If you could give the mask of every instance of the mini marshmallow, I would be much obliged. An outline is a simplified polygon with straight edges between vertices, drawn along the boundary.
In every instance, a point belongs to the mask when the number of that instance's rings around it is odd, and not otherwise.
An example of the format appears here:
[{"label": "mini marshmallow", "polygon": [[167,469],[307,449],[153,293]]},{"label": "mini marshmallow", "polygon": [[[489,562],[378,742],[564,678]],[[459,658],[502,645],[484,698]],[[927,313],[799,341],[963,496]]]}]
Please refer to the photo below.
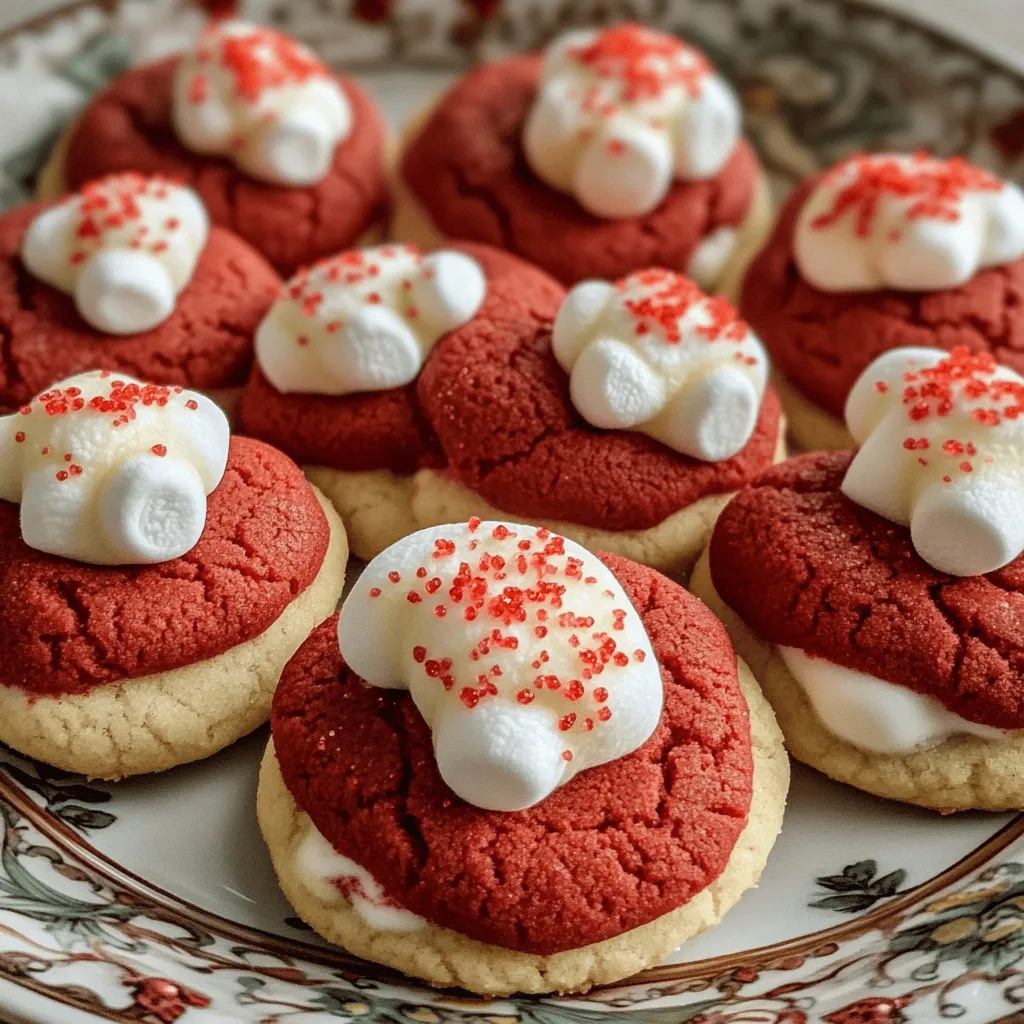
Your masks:
[{"label": "mini marshmallow", "polygon": [[709,298],[689,279],[666,270],[643,270],[614,284],[598,281],[586,281],[571,289],[558,312],[553,331],[553,353],[570,377],[570,394],[577,411],[596,428],[641,431],[683,454],[706,461],[720,461],[732,457],[745,446],[754,431],[767,382],[768,362],[762,345],[723,298]]},{"label": "mini marshmallow", "polygon": [[12,415],[0,417],[0,499],[20,503],[22,540],[34,549],[82,562],[113,565],[157,563],[182,556],[198,542],[206,521],[206,496],[221,482],[228,454],[229,428],[223,412],[205,396],[176,387],[152,385],[106,371],[92,371],[62,381]]},{"label": "mini marshmallow", "polygon": [[912,291],[938,291],[966,284],[981,268],[1010,264],[1024,255],[1024,193],[1014,184],[1005,182],[957,157],[945,160],[923,155],[878,154],[856,156],[837,165],[821,179],[799,212],[794,239],[795,260],[803,278],[824,292],[865,291],[885,288]]},{"label": "mini marshmallow", "polygon": [[172,315],[177,297],[190,281],[208,235],[209,221],[201,201],[192,190],[159,178],[125,172],[96,180],[55,207],[45,210],[32,221],[22,241],[21,258],[32,275],[73,296],[81,317],[98,330],[109,334],[128,335],[152,329]]},{"label": "mini marshmallow", "polygon": [[432,732],[439,773],[450,788],[465,801],[489,810],[512,811],[535,805],[582,770],[622,757],[640,747],[657,727],[664,698],[660,671],[641,619],[610,570],[587,550],[544,529],[473,519],[468,524],[434,527],[406,537],[372,560],[343,605],[339,622],[339,645],[347,665],[370,685],[407,689]]},{"label": "mini marshmallow", "polygon": [[938,571],[964,577],[991,572],[1013,561],[1024,549],[1024,377],[996,364],[990,355],[957,348],[951,354],[937,348],[892,349],[874,361],[858,379],[846,401],[846,423],[860,447],[842,482],[842,492],[853,501],[891,521],[910,528],[912,544],[920,557]]},{"label": "mini marshmallow", "polygon": [[256,357],[263,374],[279,392],[337,395],[402,387],[415,379],[432,347],[445,334],[473,319],[486,295],[486,279],[478,263],[460,252],[442,250],[423,256],[411,246],[387,245],[341,254],[298,274],[287,285],[260,325],[255,336]]},{"label": "mini marshmallow", "polygon": [[172,124],[181,143],[194,152],[229,157],[241,171],[261,181],[291,187],[310,186],[323,179],[330,169],[338,146],[352,130],[352,107],[329,68],[299,43],[279,33],[234,19],[214,23],[201,35],[195,49],[183,55],[175,73],[172,97]]},{"label": "mini marshmallow", "polygon": [[552,187],[573,195],[588,212],[607,219],[649,214],[665,199],[673,180],[703,180],[715,177],[730,158],[739,140],[741,117],[737,99],[700,52],[677,38],[633,24],[621,24],[608,29],[571,32],[556,39],[546,52],[541,83],[524,129],[524,151],[533,171]]},{"label": "mini marshmallow", "polygon": [[787,668],[802,688],[823,725],[836,736],[860,749],[879,754],[904,754],[936,744],[956,735],[970,735],[989,740],[1006,739],[1008,731],[972,722],[948,710],[935,698],[808,654],[800,649],[782,646],[777,649]]}]

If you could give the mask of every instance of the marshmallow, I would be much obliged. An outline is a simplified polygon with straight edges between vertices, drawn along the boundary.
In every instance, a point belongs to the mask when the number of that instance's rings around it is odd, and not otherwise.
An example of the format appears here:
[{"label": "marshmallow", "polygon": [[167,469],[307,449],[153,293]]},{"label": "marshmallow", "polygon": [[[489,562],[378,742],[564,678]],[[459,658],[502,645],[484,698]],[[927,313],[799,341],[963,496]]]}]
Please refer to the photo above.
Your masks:
[{"label": "marshmallow", "polygon": [[340,905],[346,900],[371,928],[380,931],[411,932],[426,926],[425,919],[399,906],[388,898],[380,885],[367,869],[336,851],[322,834],[310,823],[294,854],[295,873],[307,890],[319,900],[330,905]]},{"label": "marshmallow", "polygon": [[182,556],[198,542],[206,521],[206,496],[221,482],[227,459],[230,430],[224,413],[204,395],[174,387],[147,384],[107,371],[92,371],[62,381],[12,415],[0,417],[0,499],[21,504],[21,534],[28,547],[81,562],[112,565],[157,563]]},{"label": "marshmallow", "polygon": [[664,200],[673,181],[714,179],[731,156],[739,140],[741,116],[737,99],[701,53],[678,38],[633,24],[621,24],[608,29],[571,32],[556,39],[545,55],[541,84],[524,126],[524,152],[533,171],[553,188],[572,194],[588,212],[607,219],[649,214]]},{"label": "marshmallow", "polygon": [[744,447],[754,432],[767,381],[767,358],[761,344],[724,299],[705,296],[689,279],[666,270],[639,271],[613,285],[599,281],[582,282],[569,292],[558,313],[553,330],[553,353],[570,376],[570,395],[577,410],[591,425],[604,429],[640,430],[684,455],[710,462],[728,459]]},{"label": "marshmallow", "polygon": [[999,740],[1010,734],[1006,731],[972,722],[948,710],[935,698],[808,654],[796,648],[780,646],[777,650],[787,668],[802,688],[823,725],[837,737],[861,749],[878,754],[903,754],[938,743],[955,735],[971,735],[984,739]]},{"label": "marshmallow", "polygon": [[794,239],[795,260],[803,278],[822,291],[866,291],[885,288],[913,291],[935,291],[962,286],[982,268],[1010,264],[1024,255],[1024,194],[1018,186],[1001,180],[957,157],[944,160],[923,155],[878,154],[857,156],[839,164],[821,178],[799,212]]},{"label": "marshmallow", "polygon": [[173,314],[176,298],[190,281],[208,235],[209,221],[201,201],[192,190],[160,178],[124,172],[88,183],[81,191],[35,217],[22,240],[21,258],[32,275],[73,296],[81,317],[99,331],[122,336],[150,330]]},{"label": "marshmallow", "polygon": [[281,298],[270,309],[255,334],[256,357],[263,374],[279,392],[337,395],[402,387],[415,379],[432,347],[445,334],[468,322],[480,308],[486,293],[486,279],[478,263],[460,252],[440,250],[423,257],[413,246],[387,245],[341,254],[300,273],[286,285]]},{"label": "marshmallow", "polygon": [[194,152],[229,157],[241,171],[263,182],[292,187],[311,186],[324,178],[331,168],[337,147],[351,133],[353,116],[350,103],[329,68],[307,49],[283,34],[235,20],[215,22],[202,34],[195,49],[183,55],[176,70],[172,94],[172,124],[181,143]]},{"label": "marshmallow", "polygon": [[393,545],[370,562],[341,609],[338,640],[347,665],[370,685],[407,689],[431,730],[439,773],[450,788],[465,801],[489,810],[513,811],[537,804],[580,771],[621,757],[639,748],[656,729],[664,699],[660,671],[641,619],[608,567],[583,548],[544,529],[475,520],[465,525],[447,525],[420,531]]},{"label": "marshmallow", "polygon": [[847,399],[845,422],[860,448],[845,474],[841,489],[848,498],[891,521],[910,528],[912,544],[922,559],[941,572],[964,577],[995,571],[1024,552],[1024,377],[996,364],[990,354],[972,354],[960,347],[951,353],[936,349],[893,349],[875,360],[857,380]]}]

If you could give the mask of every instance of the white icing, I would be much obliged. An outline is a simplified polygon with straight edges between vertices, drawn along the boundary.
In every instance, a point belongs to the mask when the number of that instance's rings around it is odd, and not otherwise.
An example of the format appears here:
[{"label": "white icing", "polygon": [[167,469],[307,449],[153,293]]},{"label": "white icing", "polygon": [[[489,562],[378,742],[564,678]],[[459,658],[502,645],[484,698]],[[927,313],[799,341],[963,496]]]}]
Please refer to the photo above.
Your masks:
[{"label": "white icing", "polygon": [[1024,551],[1024,378],[983,354],[971,355],[961,348],[951,354],[938,349],[912,348],[889,351],[874,361],[854,384],[846,403],[846,424],[860,447],[843,480],[842,491],[850,499],[893,522],[909,527],[916,553],[937,570],[959,576],[979,575],[1003,567]]},{"label": "white icing", "polygon": [[864,291],[885,288],[919,291],[943,290],[963,284],[985,267],[1009,264],[1024,255],[1024,193],[1014,184],[1002,181],[959,158],[943,160],[922,155],[877,154],[857,156],[841,163],[822,177],[799,212],[794,239],[795,260],[803,278],[824,291]]},{"label": "white icing", "polygon": [[698,243],[692,252],[685,271],[687,277],[691,278],[699,287],[706,291],[714,290],[719,281],[727,263],[735,248],[737,239],[737,230],[726,225],[715,229]]},{"label": "white icing", "polygon": [[347,901],[372,929],[382,931],[405,932],[415,931],[426,925],[425,919],[391,902],[369,871],[354,861],[338,853],[318,830],[311,823],[295,852],[294,869],[303,885],[321,902],[337,906]]},{"label": "white icing", "polygon": [[808,654],[800,649],[781,646],[776,648],[786,666],[806,694],[816,714],[828,730],[841,739],[861,749],[880,754],[902,754],[935,744],[956,735],[971,735],[986,739],[1001,739],[1010,734],[1006,731],[972,722],[948,710],[935,698]]},{"label": "white icing", "polygon": [[40,551],[94,564],[143,564],[181,557],[196,544],[206,523],[206,497],[223,477],[228,452],[229,428],[223,412],[206,396],[182,389],[142,383],[124,375],[95,370],[62,381],[13,415],[0,417],[0,499],[20,504],[21,531],[26,544]]},{"label": "white icing", "polygon": [[593,215],[607,218],[637,216],[650,212],[664,200],[673,180],[713,179],[727,162],[739,141],[741,116],[736,97],[699,51],[673,36],[628,23],[607,29],[570,32],[554,41],[545,55],[543,77],[524,129],[524,152],[533,171],[552,187],[571,194]]},{"label": "white icing", "polygon": [[445,334],[471,320],[484,300],[487,283],[480,265],[461,252],[442,250],[423,256],[410,246],[388,245],[340,254],[300,273],[286,285],[281,298],[270,308],[255,336],[256,357],[262,371],[277,391],[338,395],[400,387],[415,379],[434,344]]},{"label": "white icing", "polygon": [[587,421],[598,428],[639,430],[684,454],[709,462],[730,458],[743,448],[754,431],[767,380],[768,365],[763,346],[723,298],[705,296],[689,279],[665,270],[644,270],[614,284],[591,280],[573,287],[560,308],[553,330],[553,353],[570,376],[570,393],[575,407]]},{"label": "white icing", "polygon": [[490,810],[513,811],[536,804],[582,770],[622,757],[645,743],[659,721],[663,697],[660,671],[641,620],[611,571],[580,545],[532,527],[471,520],[469,524],[434,527],[404,538],[371,561],[341,609],[339,643],[348,666],[371,685],[407,689],[432,731],[438,768],[444,781],[462,800]]},{"label": "white icing", "polygon": [[201,201],[191,189],[157,178],[126,172],[95,180],[56,206],[43,211],[31,223],[21,244],[21,258],[32,275],[71,295],[81,316],[93,327],[108,334],[125,335],[149,330],[171,316],[177,297],[190,280],[208,235],[209,221]]},{"label": "white icing", "polygon": [[329,172],[338,145],[351,133],[353,115],[349,101],[330,70],[308,50],[289,37],[265,28],[233,20],[216,22],[202,34],[195,49],[183,55],[175,73],[172,98],[172,122],[180,141],[194,152],[228,157],[248,176],[273,184],[295,187],[314,185]]}]

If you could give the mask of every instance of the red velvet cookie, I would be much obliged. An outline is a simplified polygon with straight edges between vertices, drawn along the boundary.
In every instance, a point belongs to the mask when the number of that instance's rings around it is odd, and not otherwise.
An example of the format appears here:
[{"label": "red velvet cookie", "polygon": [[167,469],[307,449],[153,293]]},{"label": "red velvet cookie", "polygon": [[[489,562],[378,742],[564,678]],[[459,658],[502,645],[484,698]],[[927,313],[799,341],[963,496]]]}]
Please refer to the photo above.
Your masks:
[{"label": "red velvet cookie", "polygon": [[212,391],[242,384],[252,362],[252,334],[279,290],[280,280],[257,251],[228,231],[212,227],[190,281],[175,301],[173,312],[155,328],[127,336],[106,335],[89,325],[78,312],[73,297],[32,275],[18,254],[30,224],[45,210],[53,210],[57,204],[32,204],[0,216],[0,338],[4,355],[0,365],[0,409],[17,407],[57,381],[86,369],[106,368],[161,383]]},{"label": "red velvet cookie", "polygon": [[[780,403],[770,388],[764,395],[748,439],[734,455],[713,462],[690,457],[638,431],[596,429],[574,408],[568,377],[552,351],[552,324],[566,294],[554,280],[516,257],[477,243],[456,243],[449,247],[476,260],[487,279],[486,296],[473,317],[440,338],[428,353],[416,381],[398,389],[335,396],[277,392],[256,366],[242,399],[241,421],[244,431],[274,443],[302,463],[314,466],[312,477],[347,515],[363,507],[340,474],[380,469],[401,476],[422,469],[436,470],[423,486],[455,487],[510,515],[556,521],[563,532],[571,525],[601,531],[646,531],[701,500],[728,494],[774,460],[781,424]],[[671,538],[660,545],[665,570],[695,557],[703,541],[686,537],[681,555]],[[364,537],[348,522],[356,553],[372,557],[397,536]],[[459,517],[461,510],[448,510],[438,518],[415,523],[420,526]],[[601,544],[612,547],[615,538],[601,537]]]},{"label": "red velvet cookie", "polygon": [[740,139],[730,157],[715,175],[703,180],[673,181],[661,202],[646,214],[600,218],[582,207],[574,196],[556,189],[535,174],[523,153],[523,139],[530,108],[537,96],[542,72],[541,56],[531,55],[484,64],[466,75],[442,97],[402,154],[399,170],[402,183],[437,231],[449,238],[469,238],[516,252],[568,285],[589,278],[613,279],[650,265],[686,270],[700,242],[720,228],[739,228],[751,214],[761,168],[749,143]]},{"label": "red velvet cookie", "polygon": [[824,290],[802,276],[794,250],[801,212],[822,182],[828,181],[834,170],[805,181],[788,199],[767,245],[749,267],[744,280],[740,308],[770,352],[777,371],[796,393],[786,409],[797,441],[806,447],[849,447],[841,425],[845,399],[857,378],[876,357],[896,347],[921,346],[951,350],[956,346],[992,353],[1000,362],[1020,372],[1024,367],[1024,258],[1015,258],[1004,264],[983,266],[960,285],[927,290],[887,288]]},{"label": "red velvet cookie", "polygon": [[263,633],[318,576],[327,553],[331,530],[319,501],[293,462],[276,450],[254,439],[233,438],[224,478],[208,498],[206,529],[197,545],[180,559],[148,566],[95,566],[48,555],[27,546],[20,535],[18,505],[0,501],[0,687],[16,688],[36,698],[85,694],[112,683],[160,673],[210,659]]},{"label": "red velvet cookie", "polygon": [[916,553],[907,530],[852,502],[839,489],[852,457],[848,452],[801,455],[765,472],[736,496],[719,517],[710,546],[711,575],[719,596],[757,636],[773,644],[798,648],[814,656],[938,699],[944,707],[973,722],[1005,729],[1024,729],[1024,556],[985,576],[957,577],[937,572]]},{"label": "red velvet cookie", "polygon": [[383,163],[385,129],[375,103],[354,81],[339,75],[337,81],[351,109],[351,132],[338,146],[329,173],[314,185],[287,188],[258,181],[242,172],[228,159],[189,151],[177,138],[171,121],[172,83],[179,58],[170,58],[126,72],[90,103],[76,122],[68,142],[64,169],[65,187],[75,189],[90,179],[112,172],[130,170],[168,175],[189,184],[202,199],[214,224],[229,228],[260,251],[283,274],[351,245],[381,223],[388,203]]},{"label": "red velvet cookie", "polygon": [[650,740],[632,754],[581,773],[533,808],[513,813],[486,812],[455,797],[438,775],[429,729],[408,694],[365,685],[347,669],[339,653],[334,617],[317,629],[288,666],[275,697],[271,726],[281,771],[292,797],[336,851],[371,866],[385,896],[435,924],[510,951],[546,954],[575,949],[634,929],[687,903],[723,872],[750,812],[753,768],[749,713],[738,683],[735,656],[720,626],[698,600],[653,571],[613,556],[604,556],[643,620],[661,668],[665,699],[661,720]]}]

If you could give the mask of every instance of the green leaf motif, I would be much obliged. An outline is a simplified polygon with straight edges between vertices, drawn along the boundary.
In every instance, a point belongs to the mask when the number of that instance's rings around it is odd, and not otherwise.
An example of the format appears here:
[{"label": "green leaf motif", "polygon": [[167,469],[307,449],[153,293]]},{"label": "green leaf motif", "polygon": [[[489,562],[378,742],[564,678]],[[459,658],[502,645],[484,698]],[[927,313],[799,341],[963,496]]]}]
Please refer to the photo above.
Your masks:
[{"label": "green leaf motif", "polygon": [[845,866],[841,874],[820,876],[815,879],[818,887],[840,895],[825,896],[809,901],[808,906],[840,913],[857,914],[867,910],[880,900],[889,898],[898,894],[906,876],[905,869],[897,869],[877,878],[878,865],[874,859],[867,859]]}]

